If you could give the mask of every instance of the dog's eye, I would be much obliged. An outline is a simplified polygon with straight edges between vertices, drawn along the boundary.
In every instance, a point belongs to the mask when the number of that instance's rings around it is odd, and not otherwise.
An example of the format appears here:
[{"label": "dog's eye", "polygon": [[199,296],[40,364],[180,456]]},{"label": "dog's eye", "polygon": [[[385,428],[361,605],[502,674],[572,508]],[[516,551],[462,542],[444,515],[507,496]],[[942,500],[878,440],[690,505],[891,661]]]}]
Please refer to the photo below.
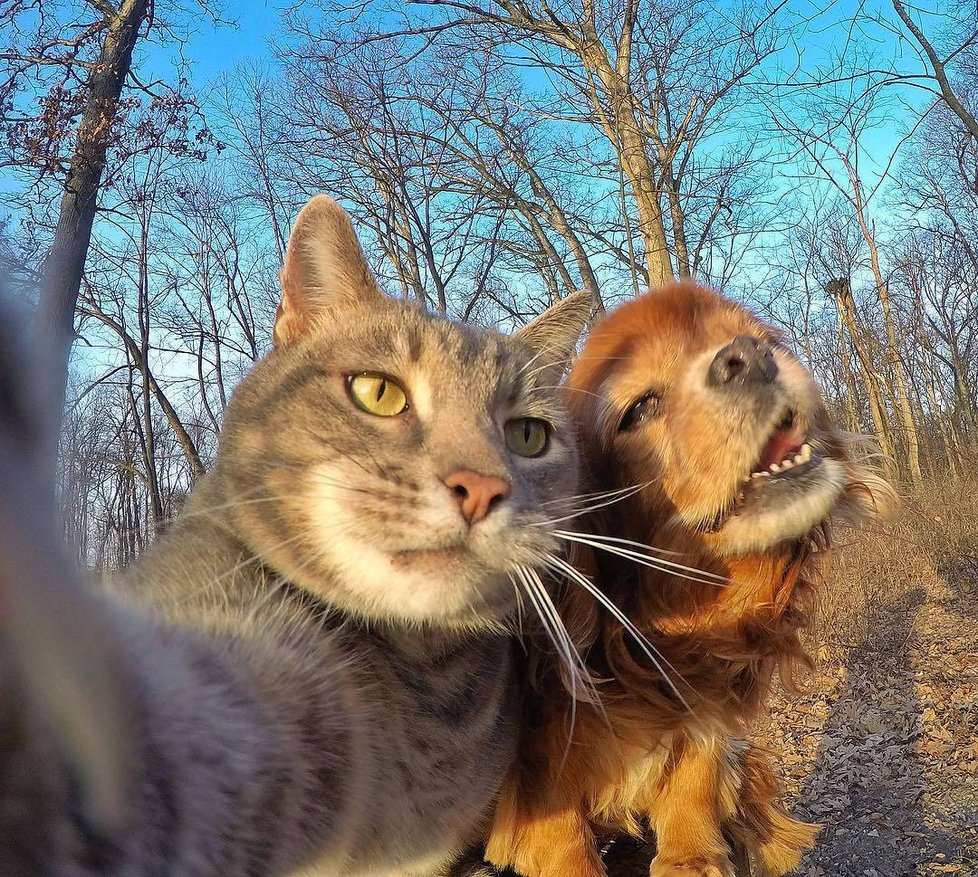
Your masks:
[{"label": "dog's eye", "polygon": [[619,424],[619,432],[628,430],[637,424],[650,418],[657,414],[661,399],[656,393],[649,391],[634,403],[626,412]]}]

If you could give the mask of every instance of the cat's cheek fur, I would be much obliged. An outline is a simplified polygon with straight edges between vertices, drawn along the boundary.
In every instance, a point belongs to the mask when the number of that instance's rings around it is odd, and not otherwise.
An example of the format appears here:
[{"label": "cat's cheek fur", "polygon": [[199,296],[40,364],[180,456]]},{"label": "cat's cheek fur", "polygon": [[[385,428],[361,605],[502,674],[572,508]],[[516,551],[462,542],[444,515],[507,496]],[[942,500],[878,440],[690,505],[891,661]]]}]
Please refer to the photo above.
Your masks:
[{"label": "cat's cheek fur", "polygon": [[[513,587],[498,562],[507,555],[506,535],[512,528],[509,512],[501,511],[467,531],[450,496],[419,495],[419,506],[409,526],[421,531],[423,538],[406,540],[401,533],[388,532],[358,521],[349,490],[341,486],[348,478],[339,465],[322,463],[311,473],[308,504],[313,541],[320,550],[321,563],[331,574],[329,592],[321,595],[361,616],[381,621],[393,620],[419,624],[432,621],[467,629],[496,628],[515,606]],[[308,581],[305,586],[315,592],[316,581]]]}]

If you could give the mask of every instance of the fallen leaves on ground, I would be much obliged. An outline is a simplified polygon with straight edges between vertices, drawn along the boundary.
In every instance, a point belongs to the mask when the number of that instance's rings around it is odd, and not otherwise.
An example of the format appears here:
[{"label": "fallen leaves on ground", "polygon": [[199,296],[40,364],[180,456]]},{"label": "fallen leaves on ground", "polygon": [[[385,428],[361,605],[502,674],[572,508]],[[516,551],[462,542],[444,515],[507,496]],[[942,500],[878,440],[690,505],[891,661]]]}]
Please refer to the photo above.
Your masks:
[{"label": "fallen leaves on ground", "polygon": [[978,877],[978,601],[971,587],[951,587],[937,577],[871,609],[862,642],[820,648],[820,668],[801,697],[778,696],[760,736],[781,760],[792,811],[824,825],[815,850],[807,856],[798,873],[806,877],[900,877],[955,874]]}]

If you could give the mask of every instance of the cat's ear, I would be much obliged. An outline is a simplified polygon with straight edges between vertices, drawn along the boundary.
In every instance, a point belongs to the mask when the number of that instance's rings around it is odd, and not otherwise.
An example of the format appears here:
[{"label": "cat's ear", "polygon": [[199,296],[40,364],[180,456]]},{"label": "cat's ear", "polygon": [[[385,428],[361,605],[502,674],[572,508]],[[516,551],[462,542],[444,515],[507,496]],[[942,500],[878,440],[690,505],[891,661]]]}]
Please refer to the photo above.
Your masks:
[{"label": "cat's ear", "polygon": [[552,384],[557,384],[566,372],[574,355],[576,345],[583,332],[587,329],[594,314],[595,304],[589,292],[583,290],[568,295],[515,334],[535,349],[541,374]]},{"label": "cat's ear", "polygon": [[276,312],[273,339],[277,346],[287,345],[303,334],[318,319],[338,307],[380,301],[383,296],[369,267],[355,233],[349,216],[338,204],[326,195],[317,195],[310,200],[299,213],[289,239],[285,262],[280,274],[282,298]]}]

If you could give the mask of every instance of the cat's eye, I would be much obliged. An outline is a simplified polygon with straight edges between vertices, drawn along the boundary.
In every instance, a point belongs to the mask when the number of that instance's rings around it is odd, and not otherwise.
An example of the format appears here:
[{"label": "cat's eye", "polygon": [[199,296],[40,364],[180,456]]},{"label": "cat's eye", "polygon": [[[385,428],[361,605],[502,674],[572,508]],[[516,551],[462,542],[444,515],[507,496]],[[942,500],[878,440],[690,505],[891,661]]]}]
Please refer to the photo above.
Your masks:
[{"label": "cat's eye", "polygon": [[627,430],[657,414],[661,401],[660,396],[650,390],[630,406],[621,420],[618,428],[619,432]]},{"label": "cat's eye", "polygon": [[504,430],[506,443],[509,450],[520,456],[527,457],[539,457],[545,453],[549,445],[551,426],[544,421],[534,418],[518,418],[508,421],[505,425]]},{"label": "cat's eye", "polygon": [[382,417],[391,417],[403,413],[408,407],[407,397],[403,389],[389,377],[379,374],[367,373],[347,376],[348,392],[353,402],[365,412]]}]

